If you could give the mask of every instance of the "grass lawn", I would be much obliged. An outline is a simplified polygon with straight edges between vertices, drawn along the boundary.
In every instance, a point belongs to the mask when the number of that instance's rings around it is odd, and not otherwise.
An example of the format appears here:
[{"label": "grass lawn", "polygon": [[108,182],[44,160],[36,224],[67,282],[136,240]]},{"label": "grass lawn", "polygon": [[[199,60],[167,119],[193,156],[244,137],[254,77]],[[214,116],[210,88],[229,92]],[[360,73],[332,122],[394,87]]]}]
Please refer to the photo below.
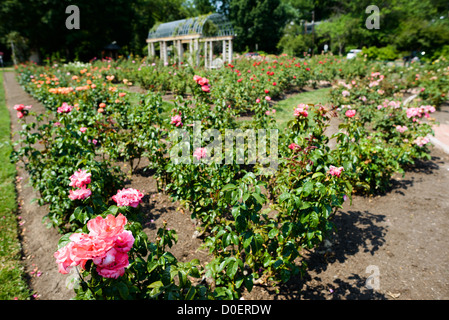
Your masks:
[{"label": "grass lawn", "polygon": [[14,164],[10,164],[9,157],[12,149],[10,131],[10,122],[9,113],[6,106],[4,89],[3,84],[3,71],[0,71],[0,171],[0,300],[7,300],[16,299],[20,300],[29,299],[30,295],[28,287],[24,277],[24,269],[21,260],[21,245],[18,236],[19,229],[18,224],[16,194],[15,184],[16,170]]},{"label": "grass lawn", "polygon": [[275,106],[276,111],[275,118],[279,129],[285,128],[287,121],[294,119],[293,111],[296,106],[301,103],[310,104],[316,104],[320,103],[324,105],[324,104],[328,103],[330,98],[329,95],[331,88],[329,87],[301,93],[299,93],[279,102]]}]

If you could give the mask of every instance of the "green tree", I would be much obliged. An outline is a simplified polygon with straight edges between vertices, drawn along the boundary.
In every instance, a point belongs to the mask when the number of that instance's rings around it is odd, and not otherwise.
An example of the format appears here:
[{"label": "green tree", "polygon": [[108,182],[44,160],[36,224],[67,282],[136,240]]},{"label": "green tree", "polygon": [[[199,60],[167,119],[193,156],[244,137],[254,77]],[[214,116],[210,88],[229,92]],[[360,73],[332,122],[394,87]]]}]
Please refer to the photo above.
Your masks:
[{"label": "green tree", "polygon": [[269,52],[277,52],[277,44],[281,38],[283,29],[288,18],[286,4],[279,0],[231,0],[229,8],[229,18],[233,24],[236,35],[235,44],[236,51],[255,50],[257,45],[258,49]]}]

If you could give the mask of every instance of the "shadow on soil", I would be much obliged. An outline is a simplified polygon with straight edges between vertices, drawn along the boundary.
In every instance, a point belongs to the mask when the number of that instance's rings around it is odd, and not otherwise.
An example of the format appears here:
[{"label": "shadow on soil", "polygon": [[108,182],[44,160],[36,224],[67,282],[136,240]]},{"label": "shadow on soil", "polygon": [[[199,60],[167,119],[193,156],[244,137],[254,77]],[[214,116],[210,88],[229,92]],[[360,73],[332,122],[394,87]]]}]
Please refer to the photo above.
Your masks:
[{"label": "shadow on soil", "polygon": [[[365,299],[374,300],[382,300],[387,298],[384,295],[368,289],[365,286],[367,278],[353,273],[349,278],[350,282],[345,281],[337,278],[330,284],[323,285],[320,277],[320,273],[326,271],[328,266],[336,262],[343,263],[350,256],[354,255],[361,250],[373,254],[378,248],[384,244],[384,237],[386,233],[385,227],[378,225],[385,220],[385,216],[381,215],[375,215],[367,211],[358,211],[348,210],[337,215],[333,221],[338,231],[331,237],[332,243],[325,243],[306,255],[305,260],[308,272],[301,277],[299,276],[295,277],[285,284],[279,286],[279,295],[289,300],[326,300],[330,299],[339,300],[345,299],[352,300],[361,300]],[[266,291],[273,291],[269,287],[265,287]],[[275,296],[276,292],[270,292]]]},{"label": "shadow on soil", "polygon": [[[307,265],[307,272],[302,276],[296,276],[286,283],[278,287],[279,291],[269,287],[264,287],[276,300],[277,296],[291,300],[340,300],[344,299],[351,300],[388,300],[385,295],[367,288],[366,283],[369,273],[365,278],[353,273],[346,281],[336,277],[331,284],[323,284],[319,275],[335,262],[342,263],[350,257],[361,251],[374,255],[379,248],[385,244],[385,236],[388,231],[384,224],[386,217],[381,214],[374,214],[368,210],[362,211],[350,209],[342,210],[334,217],[335,231],[330,238],[332,242],[326,242],[305,256],[305,261]],[[400,175],[391,180],[390,188],[379,196],[385,196],[392,193],[398,193],[404,195],[404,191],[414,186],[415,177],[407,173],[433,174],[440,168],[441,158],[433,156],[430,160],[417,160],[414,165],[407,167],[405,175]]]}]

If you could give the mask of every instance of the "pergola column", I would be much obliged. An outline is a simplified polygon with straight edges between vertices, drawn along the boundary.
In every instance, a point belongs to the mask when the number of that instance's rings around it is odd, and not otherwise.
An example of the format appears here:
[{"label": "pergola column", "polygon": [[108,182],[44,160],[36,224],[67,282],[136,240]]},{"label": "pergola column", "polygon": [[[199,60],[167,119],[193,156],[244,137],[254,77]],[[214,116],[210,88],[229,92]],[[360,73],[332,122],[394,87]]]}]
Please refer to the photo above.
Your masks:
[{"label": "pergola column", "polygon": [[227,49],[226,47],[227,43],[226,45],[226,40],[223,40],[222,43],[222,59],[224,64],[226,61],[226,53]]},{"label": "pergola column", "polygon": [[195,39],[194,43],[195,59],[195,65],[198,66],[199,66],[200,60],[199,44],[199,40],[197,39]]},{"label": "pergola column", "polygon": [[164,65],[168,63],[167,48],[167,43],[166,41],[162,41],[161,43],[160,41],[160,57],[162,61],[163,59]]},{"label": "pergola column", "polygon": [[154,57],[155,55],[155,51],[154,42],[149,42],[148,45],[148,56]]},{"label": "pergola column", "polygon": [[210,51],[209,58],[209,68],[212,68],[213,56],[213,42],[212,40],[210,41],[209,50]]},{"label": "pergola column", "polygon": [[207,48],[208,46],[208,42],[206,41],[204,41],[204,52],[205,68],[209,67],[208,66],[208,52]]},{"label": "pergola column", "polygon": [[231,63],[232,62],[233,52],[232,40],[228,40],[229,42],[229,46],[228,59],[228,63]]},{"label": "pergola column", "polygon": [[183,46],[181,40],[178,40],[177,43],[178,59],[178,60],[179,66],[183,60]]}]

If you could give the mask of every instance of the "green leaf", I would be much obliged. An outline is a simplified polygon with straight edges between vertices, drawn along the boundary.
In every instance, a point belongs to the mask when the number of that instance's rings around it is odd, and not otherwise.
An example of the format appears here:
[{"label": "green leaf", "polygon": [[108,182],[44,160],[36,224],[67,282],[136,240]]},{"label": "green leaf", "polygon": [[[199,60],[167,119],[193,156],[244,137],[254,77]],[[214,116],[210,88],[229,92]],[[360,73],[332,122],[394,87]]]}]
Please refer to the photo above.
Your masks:
[{"label": "green leaf", "polygon": [[153,289],[162,287],[163,285],[164,284],[160,281],[156,281],[152,283],[147,287]]},{"label": "green leaf", "polygon": [[314,179],[320,176],[321,176],[325,175],[321,172],[317,172],[312,175],[312,179]]},{"label": "green leaf", "polygon": [[115,286],[118,290],[120,295],[123,299],[127,299],[129,295],[129,291],[127,285],[122,282],[118,282],[120,283],[116,283]]},{"label": "green leaf", "polygon": [[308,196],[313,190],[314,185],[313,184],[311,181],[309,181],[304,184],[303,189],[304,196]]},{"label": "green leaf", "polygon": [[255,193],[252,194],[255,199],[256,199],[259,204],[263,205],[265,202],[259,194]]},{"label": "green leaf", "polygon": [[279,231],[278,229],[274,228],[270,230],[268,234],[268,236],[271,240],[272,239],[278,235]]},{"label": "green leaf", "polygon": [[59,249],[67,245],[70,241],[69,237],[73,234],[72,233],[68,233],[66,234],[65,234],[59,239],[58,244],[58,249]]},{"label": "green leaf", "polygon": [[235,260],[235,258],[231,257],[229,262],[227,265],[226,274],[232,279],[233,279],[238,270],[238,264]]},{"label": "green leaf", "polygon": [[229,190],[234,189],[237,187],[233,184],[228,184],[224,186],[221,190],[222,191],[224,191],[222,192]]}]

